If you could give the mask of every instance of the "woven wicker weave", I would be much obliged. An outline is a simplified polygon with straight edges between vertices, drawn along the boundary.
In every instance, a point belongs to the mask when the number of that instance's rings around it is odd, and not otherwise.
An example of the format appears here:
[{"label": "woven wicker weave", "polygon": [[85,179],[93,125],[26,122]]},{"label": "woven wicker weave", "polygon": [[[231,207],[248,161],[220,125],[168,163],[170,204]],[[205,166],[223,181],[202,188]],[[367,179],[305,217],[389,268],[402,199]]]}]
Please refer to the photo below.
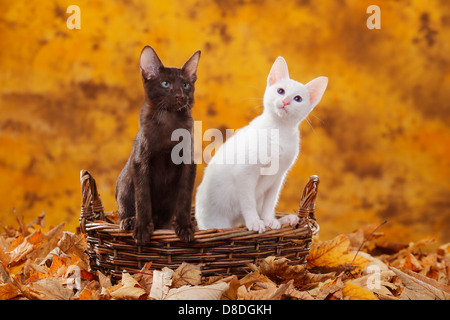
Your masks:
[{"label": "woven wicker weave", "polygon": [[[288,258],[290,264],[305,264],[312,237],[319,228],[314,216],[315,202],[319,180],[318,176],[311,176],[303,191],[299,208],[297,212],[300,218],[299,224],[294,227],[284,224],[281,229],[275,230],[268,229],[260,234],[242,227],[227,229],[196,230],[193,242],[187,243],[181,242],[173,230],[155,230],[149,243],[144,246],[138,246],[132,238],[132,231],[126,231],[120,230],[117,219],[117,212],[105,212],[93,177],[88,171],[82,170],[81,174],[82,202],[80,222],[80,230],[87,234],[88,252],[90,259],[91,268],[110,275],[117,280],[123,270],[130,272],[139,272],[146,262],[151,262],[151,269],[161,269],[165,266],[175,270],[182,262],[197,264],[202,264],[202,274],[206,276],[234,274],[240,276],[248,272],[248,263],[254,263],[258,260],[270,256],[275,256]],[[192,212],[192,219],[195,224],[193,207]],[[278,217],[287,213],[277,213]]]}]

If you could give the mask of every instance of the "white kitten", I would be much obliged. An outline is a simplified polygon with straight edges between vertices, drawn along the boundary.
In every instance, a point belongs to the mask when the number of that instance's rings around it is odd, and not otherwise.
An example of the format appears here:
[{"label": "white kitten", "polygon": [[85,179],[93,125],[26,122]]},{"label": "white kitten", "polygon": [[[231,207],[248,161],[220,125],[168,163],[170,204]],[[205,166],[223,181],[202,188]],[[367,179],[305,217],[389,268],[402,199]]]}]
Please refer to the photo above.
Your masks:
[{"label": "white kitten", "polygon": [[[264,111],[247,126],[238,131],[220,147],[204,171],[203,179],[197,190],[196,199],[196,218],[199,229],[222,228],[229,228],[244,223],[249,230],[263,232],[266,228],[279,229],[283,223],[298,224],[298,217],[294,215],[289,215],[278,220],[275,217],[275,209],[284,180],[288,171],[295,162],[300,150],[300,138],[299,125],[319,102],[327,86],[328,81],[327,77],[319,77],[304,85],[289,78],[287,65],[283,57],[278,57],[271,68],[267,81],[267,85],[264,97]],[[261,149],[270,149],[271,153],[267,155]]]}]

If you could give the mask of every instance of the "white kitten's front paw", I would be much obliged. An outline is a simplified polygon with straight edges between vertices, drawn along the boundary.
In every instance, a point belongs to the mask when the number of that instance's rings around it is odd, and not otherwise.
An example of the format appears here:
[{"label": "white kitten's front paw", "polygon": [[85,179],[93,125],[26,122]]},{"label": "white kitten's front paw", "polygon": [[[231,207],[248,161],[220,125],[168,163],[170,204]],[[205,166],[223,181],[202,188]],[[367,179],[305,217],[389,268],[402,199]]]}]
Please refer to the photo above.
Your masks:
[{"label": "white kitten's front paw", "polygon": [[263,233],[265,230],[265,225],[263,221],[261,220],[255,220],[247,224],[246,222],[246,227],[251,231],[256,231],[259,233]]},{"label": "white kitten's front paw", "polygon": [[279,222],[282,224],[291,224],[289,225],[293,226],[297,225],[299,221],[299,217],[298,216],[293,214],[289,214],[279,219]]},{"label": "white kitten's front paw", "polygon": [[281,227],[281,223],[277,219],[273,218],[269,219],[265,219],[264,221],[265,225],[266,226],[272,229],[280,229]]}]

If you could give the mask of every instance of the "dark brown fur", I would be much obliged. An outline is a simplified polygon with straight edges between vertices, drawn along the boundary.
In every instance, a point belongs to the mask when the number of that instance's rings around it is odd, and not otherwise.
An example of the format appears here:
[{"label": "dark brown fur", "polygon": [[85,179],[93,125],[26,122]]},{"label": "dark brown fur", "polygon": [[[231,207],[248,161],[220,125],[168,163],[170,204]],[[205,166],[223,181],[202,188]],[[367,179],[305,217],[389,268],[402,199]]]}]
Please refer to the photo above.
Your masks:
[{"label": "dark brown fur", "polygon": [[[121,230],[133,230],[133,237],[139,245],[147,243],[155,229],[169,229],[175,215],[175,231],[182,241],[193,241],[194,229],[190,217],[193,190],[196,172],[191,141],[191,162],[177,165],[171,159],[172,148],[180,142],[171,140],[172,132],[179,128],[188,130],[192,136],[193,120],[191,111],[194,101],[194,86],[196,79],[196,71],[200,52],[198,51],[188,60],[182,68],[168,68],[164,67],[152,47],[146,46],[141,53],[140,63],[145,95],[145,99],[139,116],[139,130],[133,145],[131,154],[117,181],[116,190],[116,198],[118,205]],[[170,88],[164,88],[162,84],[163,80],[170,82]],[[182,88],[185,83],[189,83],[189,88]]]}]

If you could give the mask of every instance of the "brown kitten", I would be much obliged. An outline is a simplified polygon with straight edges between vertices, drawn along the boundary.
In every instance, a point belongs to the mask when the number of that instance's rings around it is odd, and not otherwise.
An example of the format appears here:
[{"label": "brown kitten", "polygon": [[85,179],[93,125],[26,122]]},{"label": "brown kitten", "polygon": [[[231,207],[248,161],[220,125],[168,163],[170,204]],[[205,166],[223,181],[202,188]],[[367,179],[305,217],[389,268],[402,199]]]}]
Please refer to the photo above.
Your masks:
[{"label": "brown kitten", "polygon": [[116,198],[118,205],[121,230],[133,230],[133,237],[138,245],[144,244],[148,242],[154,229],[170,229],[173,216],[175,216],[175,232],[183,242],[192,241],[194,236],[194,229],[190,217],[192,196],[196,172],[193,150],[191,147],[191,162],[175,165],[171,158],[172,148],[179,142],[171,140],[172,132],[177,129],[187,129],[192,135],[193,121],[191,111],[194,101],[194,85],[197,78],[196,73],[201,51],[195,52],[182,68],[164,67],[153,48],[147,46],[142,49],[140,60],[140,65],[145,95],[145,99],[139,117],[139,130],[135,139],[130,156],[118,179],[116,187]]}]

